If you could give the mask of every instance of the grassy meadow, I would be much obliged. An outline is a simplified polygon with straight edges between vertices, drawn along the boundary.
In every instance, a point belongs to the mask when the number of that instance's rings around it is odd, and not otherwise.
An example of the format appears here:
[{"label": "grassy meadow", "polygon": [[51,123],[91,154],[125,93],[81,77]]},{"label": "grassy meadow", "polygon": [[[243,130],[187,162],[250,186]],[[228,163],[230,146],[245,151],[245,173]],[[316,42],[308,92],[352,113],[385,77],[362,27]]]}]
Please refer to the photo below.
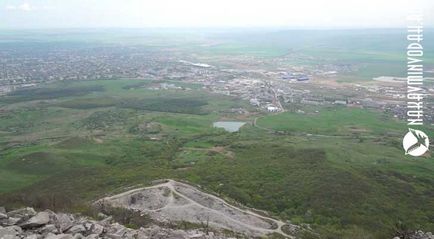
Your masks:
[{"label": "grassy meadow", "polygon": [[242,107],[254,112],[248,103],[226,96],[209,94],[194,86],[189,90],[148,90],[146,80],[108,80],[48,84],[39,89],[16,92],[0,98],[4,110],[0,114],[0,204],[10,207],[24,205],[73,211],[84,211],[88,203],[109,193],[119,192],[128,187],[147,184],[154,179],[169,178],[186,180],[196,183],[225,197],[255,208],[266,210],[275,216],[296,223],[308,223],[325,238],[384,238],[392,236],[399,221],[412,228],[434,230],[433,218],[434,164],[432,156],[416,159],[404,157],[399,140],[406,127],[402,123],[378,112],[334,107],[304,114],[286,113],[258,117],[256,128],[252,123],[257,114],[246,118],[250,123],[241,128],[240,132],[230,133],[212,127],[213,122],[220,119],[238,119],[237,113],[229,113],[228,109]]}]

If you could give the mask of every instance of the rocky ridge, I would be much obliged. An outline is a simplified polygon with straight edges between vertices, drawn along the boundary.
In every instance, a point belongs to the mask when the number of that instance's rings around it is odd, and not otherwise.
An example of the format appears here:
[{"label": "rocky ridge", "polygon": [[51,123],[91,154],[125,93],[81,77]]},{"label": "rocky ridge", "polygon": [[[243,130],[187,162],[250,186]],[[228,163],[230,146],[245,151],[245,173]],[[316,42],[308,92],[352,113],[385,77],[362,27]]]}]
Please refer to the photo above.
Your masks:
[{"label": "rocky ridge", "polygon": [[[152,225],[145,228],[134,229],[128,228],[114,221],[112,217],[100,214],[101,220],[94,220],[84,216],[65,213],[55,213],[49,210],[37,212],[32,208],[28,207],[7,212],[3,207],[0,207],[0,239],[95,239],[99,238],[108,239],[207,239],[236,239],[231,237],[227,237],[217,232],[205,231],[198,229],[184,230],[167,228],[156,225]],[[430,232],[415,231],[413,235],[404,237],[410,239],[434,239],[434,235]],[[392,239],[404,239],[399,236]]]},{"label": "rocky ridge", "polygon": [[100,215],[105,218],[101,220],[94,220],[87,217],[65,213],[55,213],[49,210],[37,212],[32,208],[28,207],[7,212],[3,207],[0,207],[0,239],[83,239],[94,239],[98,238],[117,239],[131,238],[144,239],[201,239],[227,239],[229,238],[212,232],[206,232],[198,229],[184,230],[165,228],[155,225],[150,226],[146,228],[135,229],[131,229],[113,221],[111,216]]}]

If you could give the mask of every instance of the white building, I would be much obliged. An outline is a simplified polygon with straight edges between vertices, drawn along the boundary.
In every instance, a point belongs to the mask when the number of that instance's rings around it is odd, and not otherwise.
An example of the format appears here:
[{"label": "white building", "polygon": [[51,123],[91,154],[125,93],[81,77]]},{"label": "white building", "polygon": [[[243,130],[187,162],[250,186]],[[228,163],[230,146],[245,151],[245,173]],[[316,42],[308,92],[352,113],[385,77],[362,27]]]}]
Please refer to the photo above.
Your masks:
[{"label": "white building", "polygon": [[279,112],[280,110],[278,107],[274,106],[267,106],[267,111],[270,112]]}]

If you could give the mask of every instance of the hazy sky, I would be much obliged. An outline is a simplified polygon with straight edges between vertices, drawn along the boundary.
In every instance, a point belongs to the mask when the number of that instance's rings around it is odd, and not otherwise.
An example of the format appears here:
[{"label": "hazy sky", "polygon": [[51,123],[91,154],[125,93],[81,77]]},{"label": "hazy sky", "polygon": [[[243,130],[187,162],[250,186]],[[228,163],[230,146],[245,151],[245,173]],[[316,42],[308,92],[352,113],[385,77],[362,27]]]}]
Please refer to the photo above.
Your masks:
[{"label": "hazy sky", "polygon": [[416,5],[424,10],[425,14],[424,22],[427,27],[434,27],[434,0],[284,0],[0,0],[0,28],[52,28],[111,27],[270,27],[301,27],[318,28],[341,27],[345,28],[360,27],[405,27],[408,11]]}]

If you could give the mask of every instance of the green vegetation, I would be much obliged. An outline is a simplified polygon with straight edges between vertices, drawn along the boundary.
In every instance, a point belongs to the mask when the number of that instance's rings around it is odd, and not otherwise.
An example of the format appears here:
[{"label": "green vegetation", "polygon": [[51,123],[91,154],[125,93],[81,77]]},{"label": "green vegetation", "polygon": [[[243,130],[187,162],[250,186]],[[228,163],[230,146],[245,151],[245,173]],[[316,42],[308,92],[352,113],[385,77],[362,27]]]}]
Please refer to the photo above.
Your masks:
[{"label": "green vegetation", "polygon": [[117,123],[122,123],[126,120],[128,119],[128,112],[122,111],[117,111],[110,110],[106,111],[98,111],[91,114],[91,115],[79,122],[79,127],[83,127],[89,130],[104,129],[112,126],[116,124]]},{"label": "green vegetation", "polygon": [[312,134],[343,135],[351,133],[374,134],[379,134],[390,133],[396,131],[401,131],[405,126],[404,122],[399,122],[386,115],[382,115],[379,113],[361,109],[357,109],[333,107],[328,108],[324,107],[317,112],[298,113],[288,112],[277,115],[269,116],[259,119],[257,123],[259,126],[269,128],[280,131],[295,132],[300,131]]},{"label": "green vegetation", "polygon": [[[29,95],[23,96],[18,94],[15,103],[10,102],[0,116],[0,205],[11,207],[21,205],[77,211],[87,210],[87,203],[109,193],[122,191],[127,187],[147,184],[156,179],[169,178],[186,180],[252,207],[269,211],[275,216],[296,223],[309,223],[321,236],[306,234],[301,238],[391,238],[397,230],[396,225],[400,222],[410,228],[433,231],[434,160],[431,155],[415,160],[404,156],[399,140],[406,129],[402,123],[379,112],[337,107],[321,107],[308,111],[304,114],[290,113],[262,116],[257,120],[257,126],[247,125],[238,133],[228,133],[212,127],[213,121],[240,117],[235,113],[229,113],[231,108],[243,107],[250,110],[248,103],[228,97],[209,94],[197,88],[188,91],[168,90],[159,91],[126,87],[146,80],[108,80],[104,81],[84,81],[46,85],[50,92],[59,92],[67,86],[73,89],[93,89],[84,93],[64,95],[53,93],[48,102],[38,94],[47,90],[28,91]],[[133,227],[149,222],[129,214],[119,211],[115,214]],[[253,121],[253,116],[247,116],[246,121]],[[96,86],[103,91],[88,86]],[[0,99],[10,99],[11,95]]]},{"label": "green vegetation", "polygon": [[200,108],[208,103],[204,100],[192,98],[170,98],[168,99],[163,96],[161,97],[141,100],[137,99],[131,99],[120,102],[120,107],[125,108],[129,108],[141,110],[157,111],[164,112],[180,113],[189,114],[207,114]]},{"label": "green vegetation", "polygon": [[99,108],[115,106],[117,103],[116,99],[109,97],[99,97],[95,98],[80,98],[63,101],[57,105],[60,107],[76,109],[86,109]]},{"label": "green vegetation", "polygon": [[96,85],[92,86],[75,87],[61,88],[45,88],[27,89],[23,89],[11,92],[7,97],[2,98],[2,102],[10,103],[35,100],[53,99],[57,98],[75,96],[80,96],[88,94],[94,92],[102,91],[105,89],[100,85]]}]

